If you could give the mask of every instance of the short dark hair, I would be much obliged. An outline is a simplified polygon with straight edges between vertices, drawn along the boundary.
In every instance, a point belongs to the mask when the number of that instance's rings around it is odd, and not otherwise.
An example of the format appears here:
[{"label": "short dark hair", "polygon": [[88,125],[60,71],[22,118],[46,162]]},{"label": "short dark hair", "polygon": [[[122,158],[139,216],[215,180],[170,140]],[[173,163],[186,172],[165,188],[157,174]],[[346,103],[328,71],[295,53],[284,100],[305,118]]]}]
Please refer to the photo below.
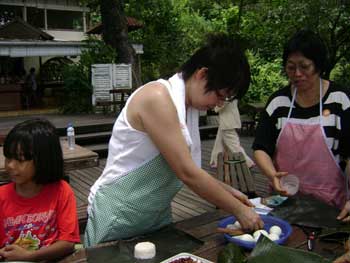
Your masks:
[{"label": "short dark hair", "polygon": [[55,126],[47,120],[43,119],[31,119],[18,124],[9,132],[5,139],[3,151],[5,158],[21,160],[33,160],[35,168],[34,182],[38,184],[49,184],[60,180],[64,178],[63,161],[63,156],[59,136],[57,135]]},{"label": "short dark hair", "polygon": [[308,59],[312,60],[314,64],[317,71],[321,75],[325,72],[328,59],[328,54],[327,49],[325,45],[320,36],[311,30],[307,29],[302,29],[295,33],[284,46],[283,57],[283,67],[285,67],[289,56],[293,53],[299,52]]},{"label": "short dark hair", "polygon": [[229,92],[227,93],[234,95],[238,98],[240,98],[244,96],[250,84],[250,67],[247,59],[237,40],[222,33],[217,33],[208,35],[206,44],[195,52],[189,59],[188,61],[184,63],[180,69],[182,76],[185,81],[189,79],[197,69],[204,67],[208,68],[207,75],[207,81],[206,92],[225,89]]}]

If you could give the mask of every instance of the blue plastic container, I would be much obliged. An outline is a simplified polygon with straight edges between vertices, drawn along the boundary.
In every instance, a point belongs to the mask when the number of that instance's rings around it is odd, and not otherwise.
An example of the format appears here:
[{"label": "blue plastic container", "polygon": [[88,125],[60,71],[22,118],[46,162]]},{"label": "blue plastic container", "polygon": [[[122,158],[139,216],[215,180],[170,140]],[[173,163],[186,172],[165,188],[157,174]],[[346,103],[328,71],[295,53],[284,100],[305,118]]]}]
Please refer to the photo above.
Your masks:
[{"label": "blue plastic container", "polygon": [[[264,222],[264,228],[269,234],[269,229],[274,225],[276,225],[280,227],[282,231],[282,232],[279,239],[275,241],[274,242],[278,244],[284,244],[292,232],[292,228],[290,224],[287,222],[279,218],[271,216],[264,215],[260,215],[261,218]],[[245,241],[235,238],[228,234],[224,234],[225,239],[230,242],[234,243],[240,246],[250,250],[254,248],[256,244],[256,242],[251,242]],[[218,227],[225,228],[229,224],[233,224],[236,222],[236,218],[233,216],[231,216],[224,219],[219,222]]]}]

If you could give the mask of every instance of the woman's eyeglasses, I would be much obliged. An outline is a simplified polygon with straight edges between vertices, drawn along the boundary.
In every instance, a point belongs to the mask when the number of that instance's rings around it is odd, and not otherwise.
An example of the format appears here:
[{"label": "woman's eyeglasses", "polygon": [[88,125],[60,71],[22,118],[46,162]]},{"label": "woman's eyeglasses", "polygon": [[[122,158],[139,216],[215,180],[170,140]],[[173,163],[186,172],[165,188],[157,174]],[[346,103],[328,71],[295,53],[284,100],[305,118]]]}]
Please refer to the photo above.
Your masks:
[{"label": "woman's eyeglasses", "polygon": [[297,69],[301,72],[304,73],[309,73],[311,70],[313,66],[313,63],[305,64],[307,63],[302,63],[300,64],[287,64],[285,68],[287,74],[293,74],[295,73]]},{"label": "woman's eyeglasses", "polygon": [[225,93],[222,89],[222,91],[220,90],[216,90],[215,92],[217,97],[220,101],[229,102],[231,102],[237,98],[237,97],[238,96],[234,95],[227,96],[227,94],[222,94]]}]

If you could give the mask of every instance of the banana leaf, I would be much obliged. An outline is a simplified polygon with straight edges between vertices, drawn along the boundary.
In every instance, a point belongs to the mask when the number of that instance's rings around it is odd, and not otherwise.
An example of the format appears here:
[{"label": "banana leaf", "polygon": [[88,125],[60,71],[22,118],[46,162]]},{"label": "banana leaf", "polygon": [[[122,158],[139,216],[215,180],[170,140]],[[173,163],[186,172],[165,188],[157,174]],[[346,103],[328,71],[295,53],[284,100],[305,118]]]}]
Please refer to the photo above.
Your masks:
[{"label": "banana leaf", "polygon": [[251,253],[248,257],[246,257],[242,248],[235,244],[229,243],[224,249],[219,252],[217,262],[220,263],[272,263],[293,263],[297,262],[310,263],[331,263],[332,261],[324,258],[321,256],[315,253],[288,247],[278,245],[263,235],[261,235],[255,247]]},{"label": "banana leaf", "polygon": [[[115,262],[132,263],[138,262],[147,263],[158,263],[179,253],[184,252],[191,252],[202,246],[204,242],[176,228],[172,224],[157,231],[138,237],[128,240],[121,240],[113,245],[102,247],[95,247],[87,248],[86,252],[87,254],[87,262],[96,263],[111,263]],[[143,242],[148,241],[153,242],[156,246],[156,255],[154,258],[146,260],[136,260],[134,257],[134,246],[139,242]]]},{"label": "banana leaf", "polygon": [[217,263],[241,263],[245,262],[246,257],[245,257],[243,249],[237,245],[233,243],[229,243],[224,249],[219,252],[217,260]]},{"label": "banana leaf", "polygon": [[257,244],[247,260],[247,263],[272,263],[270,262],[277,263],[293,263],[297,262],[310,263],[331,263],[331,261],[320,256],[320,255],[310,252],[296,249],[277,245],[266,237],[261,235]]},{"label": "banana leaf", "polygon": [[290,197],[279,206],[274,209],[270,214],[274,216],[278,217],[287,221],[291,224],[315,228],[330,229],[336,229],[345,224],[335,218],[340,214],[340,210],[335,207],[329,205],[309,195],[295,195],[297,196]]},{"label": "banana leaf", "polygon": [[344,225],[342,225],[336,228],[331,228],[323,229],[321,233],[319,234],[319,238],[325,241],[329,241],[338,242],[344,243],[349,237],[350,233],[350,225],[346,224]]},{"label": "banana leaf", "polygon": [[340,210],[321,201],[309,195],[299,195],[288,198],[284,203],[274,209],[270,214],[274,216],[279,217],[287,221],[291,224],[303,227],[315,228],[321,230],[321,233],[317,236],[324,241],[329,241],[342,243],[349,237],[350,231],[350,226],[336,219],[340,212]]}]

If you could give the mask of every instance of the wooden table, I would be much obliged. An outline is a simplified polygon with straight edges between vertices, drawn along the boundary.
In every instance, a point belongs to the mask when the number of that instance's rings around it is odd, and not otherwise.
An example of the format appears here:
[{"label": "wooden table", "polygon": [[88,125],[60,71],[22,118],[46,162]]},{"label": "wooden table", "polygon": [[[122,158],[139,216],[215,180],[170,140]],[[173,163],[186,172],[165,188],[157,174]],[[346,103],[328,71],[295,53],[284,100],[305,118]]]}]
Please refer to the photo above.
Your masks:
[{"label": "wooden table", "polygon": [[1,84],[0,87],[0,111],[20,110],[22,108],[21,101],[21,95],[22,89],[21,84],[17,83],[19,84]]},{"label": "wooden table", "polygon": [[[76,145],[74,149],[70,150],[68,147],[68,142],[65,140],[61,140],[61,144],[63,153],[65,171],[87,168],[97,166],[99,161],[98,154],[86,148]],[[8,177],[5,170],[5,158],[3,154],[3,147],[0,147],[0,181],[8,181]]]},{"label": "wooden table", "polygon": [[[226,243],[223,234],[217,233],[216,229],[219,221],[230,215],[220,209],[213,212],[209,212],[187,220],[182,221],[176,224],[176,227],[184,231],[205,242],[200,248],[192,253],[196,255],[214,262],[216,262],[218,253],[225,247]],[[306,236],[300,228],[293,226],[293,232],[286,242],[285,246],[306,250],[307,249]],[[330,253],[342,254],[344,252],[342,246],[338,244],[322,242],[316,240],[315,248],[313,252],[320,254],[325,252],[326,249]],[[86,250],[84,249],[80,249],[73,254],[58,262],[61,263],[75,263],[88,262]],[[97,247],[113,246],[119,241],[115,241],[104,244],[101,244]],[[248,250],[246,254],[249,254]]]}]

